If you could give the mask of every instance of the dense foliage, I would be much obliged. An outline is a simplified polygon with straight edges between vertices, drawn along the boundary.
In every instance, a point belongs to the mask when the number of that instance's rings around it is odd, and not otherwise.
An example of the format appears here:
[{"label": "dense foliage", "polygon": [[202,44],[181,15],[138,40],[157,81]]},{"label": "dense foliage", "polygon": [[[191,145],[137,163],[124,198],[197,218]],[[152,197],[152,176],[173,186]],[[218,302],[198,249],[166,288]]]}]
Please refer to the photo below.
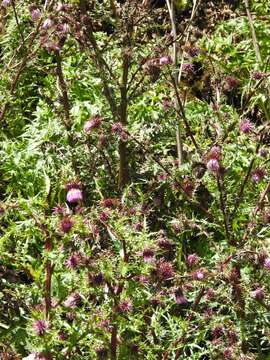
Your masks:
[{"label": "dense foliage", "polygon": [[52,0],[41,1],[3,0],[1,4],[0,49],[0,294],[0,359],[124,359],[200,360],[215,359],[270,359],[270,192],[269,165],[270,124],[269,80],[270,70],[269,25],[270,5],[268,0],[119,1],[77,0],[61,3]]}]

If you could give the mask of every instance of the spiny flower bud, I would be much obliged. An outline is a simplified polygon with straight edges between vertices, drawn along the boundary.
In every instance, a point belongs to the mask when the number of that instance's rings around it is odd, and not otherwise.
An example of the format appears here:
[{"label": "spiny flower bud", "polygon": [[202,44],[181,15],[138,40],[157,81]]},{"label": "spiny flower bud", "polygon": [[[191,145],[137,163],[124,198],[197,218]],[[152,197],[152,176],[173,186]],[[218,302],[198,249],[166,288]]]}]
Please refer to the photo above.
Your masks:
[{"label": "spiny flower bud", "polygon": [[174,275],[173,267],[172,264],[162,259],[158,264],[157,267],[157,273],[158,277],[162,280],[167,280],[173,277]]}]

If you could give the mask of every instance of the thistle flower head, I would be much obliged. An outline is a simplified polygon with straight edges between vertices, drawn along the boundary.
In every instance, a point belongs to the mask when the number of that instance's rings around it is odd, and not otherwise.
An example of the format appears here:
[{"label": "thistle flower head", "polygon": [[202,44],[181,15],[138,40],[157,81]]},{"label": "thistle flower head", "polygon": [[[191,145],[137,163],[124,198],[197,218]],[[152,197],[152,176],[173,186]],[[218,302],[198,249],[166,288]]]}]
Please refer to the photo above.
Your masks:
[{"label": "thistle flower head", "polygon": [[77,183],[71,183],[67,185],[67,196],[66,198],[69,203],[78,203],[78,202],[83,200],[83,194],[81,190],[81,185]]},{"label": "thistle flower head", "polygon": [[164,56],[160,57],[159,61],[159,65],[161,66],[165,65],[169,65],[172,64],[172,60],[171,56]]},{"label": "thistle flower head", "polygon": [[254,71],[252,74],[252,79],[255,80],[260,80],[266,75],[262,72],[258,71]]},{"label": "thistle flower head", "polygon": [[224,90],[227,91],[231,91],[238,87],[240,83],[240,81],[234,77],[232,76],[227,76],[225,79]]},{"label": "thistle flower head", "polygon": [[36,320],[33,324],[33,328],[36,333],[38,336],[42,336],[45,335],[46,331],[48,330],[49,326],[47,322],[43,320]]},{"label": "thistle flower head", "polygon": [[63,218],[60,223],[60,228],[63,233],[69,233],[72,228],[74,224],[74,221],[68,216],[67,216]]},{"label": "thistle flower head", "polygon": [[269,272],[270,270],[270,259],[269,257],[265,258],[264,263],[265,270],[266,268]]},{"label": "thistle flower head", "polygon": [[258,288],[251,292],[251,294],[252,298],[257,299],[255,300],[261,301],[263,300],[265,295],[263,289],[260,287],[258,287]]},{"label": "thistle flower head", "polygon": [[189,256],[188,254],[187,261],[187,265],[191,267],[197,264],[198,264],[199,260],[199,257],[195,254],[190,254]]},{"label": "thistle flower head", "polygon": [[146,263],[149,263],[153,261],[154,255],[155,254],[153,250],[149,248],[147,248],[143,250],[142,254],[143,258]]},{"label": "thistle flower head", "polygon": [[31,17],[33,21],[37,21],[40,17],[41,15],[41,11],[34,5],[30,5],[29,8],[29,12],[30,10]]},{"label": "thistle flower head", "polygon": [[207,163],[207,165],[206,165],[209,172],[216,174],[218,173],[220,169],[220,165],[218,160],[216,159],[210,159]]},{"label": "thistle flower head", "polygon": [[120,312],[124,312],[123,313],[131,311],[133,307],[133,305],[130,299],[125,299],[127,300],[122,300],[124,301],[120,302],[119,307]]},{"label": "thistle flower head", "polygon": [[3,0],[1,4],[3,7],[7,7],[9,4],[10,6],[11,0]]},{"label": "thistle flower head", "polygon": [[255,183],[259,183],[265,176],[266,175],[266,171],[262,168],[259,168],[255,169],[252,173],[252,179]]},{"label": "thistle flower head", "polygon": [[197,280],[201,281],[204,280],[205,276],[205,274],[204,270],[198,270],[193,274],[193,278],[196,280]]},{"label": "thistle flower head", "polygon": [[66,300],[64,302],[65,307],[69,308],[73,308],[77,307],[79,303],[80,303],[82,299],[80,294],[75,292],[71,294],[70,294]]},{"label": "thistle flower head", "polygon": [[182,65],[182,72],[187,75],[192,75],[194,72],[194,65],[191,63],[186,63]]},{"label": "thistle flower head", "polygon": [[99,216],[100,220],[100,221],[104,222],[108,221],[110,216],[109,215],[108,213],[103,211],[104,212],[101,212]]},{"label": "thistle flower head", "polygon": [[160,260],[157,266],[157,274],[161,281],[162,280],[167,280],[173,277],[174,276],[174,272],[173,267],[171,263],[166,261],[162,259],[163,260]]},{"label": "thistle flower head", "polygon": [[98,116],[95,116],[93,117],[84,124],[84,130],[86,133],[90,133],[92,129],[96,129],[100,127],[102,120],[102,118]]},{"label": "thistle flower head", "polygon": [[231,348],[228,347],[224,349],[223,353],[224,359],[232,359],[233,355],[233,352]]},{"label": "thistle flower head", "polygon": [[81,257],[76,253],[73,254],[66,260],[65,265],[70,269],[76,269],[81,263]]},{"label": "thistle flower head", "polygon": [[251,132],[253,127],[252,123],[248,120],[250,119],[243,119],[240,123],[239,128],[242,133],[247,134]]},{"label": "thistle flower head", "polygon": [[42,25],[42,29],[46,30],[50,29],[53,25],[53,20],[51,18],[47,18],[47,20],[46,18]]}]

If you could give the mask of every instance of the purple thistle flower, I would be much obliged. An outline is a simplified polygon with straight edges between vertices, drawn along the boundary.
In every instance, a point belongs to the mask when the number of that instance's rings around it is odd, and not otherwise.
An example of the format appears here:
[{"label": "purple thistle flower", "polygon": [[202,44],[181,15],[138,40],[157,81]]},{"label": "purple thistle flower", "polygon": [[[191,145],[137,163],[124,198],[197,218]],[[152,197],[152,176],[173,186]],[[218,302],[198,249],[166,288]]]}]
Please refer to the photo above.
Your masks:
[{"label": "purple thistle flower", "polygon": [[240,82],[239,80],[232,76],[228,76],[225,78],[225,82],[224,89],[226,91],[231,91],[239,86]]},{"label": "purple thistle flower", "polygon": [[261,168],[259,168],[255,169],[252,173],[252,180],[256,183],[260,182],[265,176],[266,174],[265,170]]},{"label": "purple thistle flower", "polygon": [[207,163],[207,165],[206,165],[209,172],[217,174],[218,173],[220,169],[220,165],[217,159],[210,159]]},{"label": "purple thistle flower", "polygon": [[269,272],[270,270],[270,259],[268,256],[267,258],[265,258],[264,262],[264,266]]},{"label": "purple thistle flower", "polygon": [[45,335],[46,332],[48,328],[49,327],[47,322],[43,320],[36,320],[33,325],[33,328],[38,336],[42,336]]},{"label": "purple thistle flower", "polygon": [[33,5],[29,7],[29,12],[30,10],[31,17],[33,21],[37,21],[40,17],[41,15],[41,11],[35,6]]},{"label": "purple thistle flower", "polygon": [[177,304],[180,305],[187,305],[188,303],[188,301],[184,295],[182,289],[177,289],[175,292],[175,299]]},{"label": "purple thistle flower", "polygon": [[259,301],[262,301],[263,300],[265,295],[263,289],[259,287],[258,288],[251,292],[251,296],[255,299]]},{"label": "purple thistle flower", "polygon": [[63,218],[60,223],[60,228],[63,233],[68,233],[72,228],[74,224],[74,221],[69,217],[67,216]]},{"label": "purple thistle flower", "polygon": [[199,55],[200,51],[200,49],[196,47],[188,47],[190,48],[186,49],[187,54],[191,57],[197,57]]},{"label": "purple thistle flower", "polygon": [[74,308],[78,306],[82,299],[80,294],[75,292],[71,294],[70,294],[66,300],[64,302],[65,307],[70,308]]},{"label": "purple thistle flower", "polygon": [[163,109],[164,111],[168,111],[172,106],[172,104],[170,100],[168,98],[164,98],[162,102]]},{"label": "purple thistle flower", "polygon": [[225,359],[232,359],[233,353],[231,348],[225,348],[223,354]]},{"label": "purple thistle flower", "polygon": [[223,334],[224,333],[223,328],[221,325],[217,325],[212,331],[212,335],[214,339],[216,339],[220,338]]},{"label": "purple thistle flower", "polygon": [[195,254],[190,254],[192,255],[188,255],[187,260],[187,262],[188,266],[192,267],[194,265],[198,264],[199,260],[199,257]]},{"label": "purple thistle flower", "polygon": [[84,131],[89,134],[92,129],[96,129],[100,127],[102,121],[101,117],[97,116],[94,117],[90,120],[87,121],[84,126]]},{"label": "purple thistle flower", "polygon": [[261,80],[265,75],[265,74],[259,71],[254,71],[252,74],[252,79],[255,80]]},{"label": "purple thistle flower", "polygon": [[182,72],[187,75],[192,75],[194,72],[194,65],[191,63],[186,63],[182,65]]},{"label": "purple thistle flower", "polygon": [[9,5],[10,5],[11,0],[3,0],[1,4],[2,6],[7,7]]},{"label": "purple thistle flower", "polygon": [[210,159],[215,159],[219,161],[221,160],[221,150],[220,146],[216,145],[212,147],[208,153],[207,158]]},{"label": "purple thistle flower", "polygon": [[76,269],[81,263],[81,257],[76,253],[73,254],[67,259],[65,263],[68,268],[71,269]]},{"label": "purple thistle flower", "polygon": [[131,311],[133,307],[133,305],[131,301],[132,300],[127,299],[125,300],[124,300],[119,304],[119,308],[120,312],[124,312],[123,313]]},{"label": "purple thistle flower", "polygon": [[53,23],[52,19],[48,18],[43,22],[42,27],[42,29],[46,30],[50,29],[53,25]]},{"label": "purple thistle flower", "polygon": [[165,65],[169,65],[172,64],[172,60],[171,56],[162,56],[159,60],[159,65],[161,66]]},{"label": "purple thistle flower", "polygon": [[242,133],[247,134],[251,132],[253,127],[252,123],[247,119],[243,119],[240,123],[240,124],[239,128]]},{"label": "purple thistle flower", "polygon": [[72,183],[67,185],[67,196],[66,198],[69,203],[78,203],[78,202],[83,200],[83,195],[81,190],[81,186],[80,185],[75,183]]},{"label": "purple thistle flower", "polygon": [[238,337],[236,332],[232,330],[229,330],[227,334],[229,344],[232,345],[236,344],[237,343]]},{"label": "purple thistle flower", "polygon": [[174,272],[172,264],[162,259],[158,264],[157,267],[157,273],[158,277],[162,280],[167,280],[173,277],[174,276]]},{"label": "purple thistle flower", "polygon": [[101,212],[99,217],[102,222],[105,222],[109,220],[109,214],[105,212]]},{"label": "purple thistle flower", "polygon": [[204,279],[205,278],[205,274],[203,270],[199,270],[197,271],[193,274],[193,278],[196,280],[199,280],[200,281]]},{"label": "purple thistle flower", "polygon": [[124,130],[122,124],[118,122],[113,124],[112,123],[111,129],[112,133],[116,134],[121,135]]},{"label": "purple thistle flower", "polygon": [[147,248],[143,250],[142,255],[145,262],[148,263],[152,262],[154,257],[154,251],[151,249],[149,248]]}]

